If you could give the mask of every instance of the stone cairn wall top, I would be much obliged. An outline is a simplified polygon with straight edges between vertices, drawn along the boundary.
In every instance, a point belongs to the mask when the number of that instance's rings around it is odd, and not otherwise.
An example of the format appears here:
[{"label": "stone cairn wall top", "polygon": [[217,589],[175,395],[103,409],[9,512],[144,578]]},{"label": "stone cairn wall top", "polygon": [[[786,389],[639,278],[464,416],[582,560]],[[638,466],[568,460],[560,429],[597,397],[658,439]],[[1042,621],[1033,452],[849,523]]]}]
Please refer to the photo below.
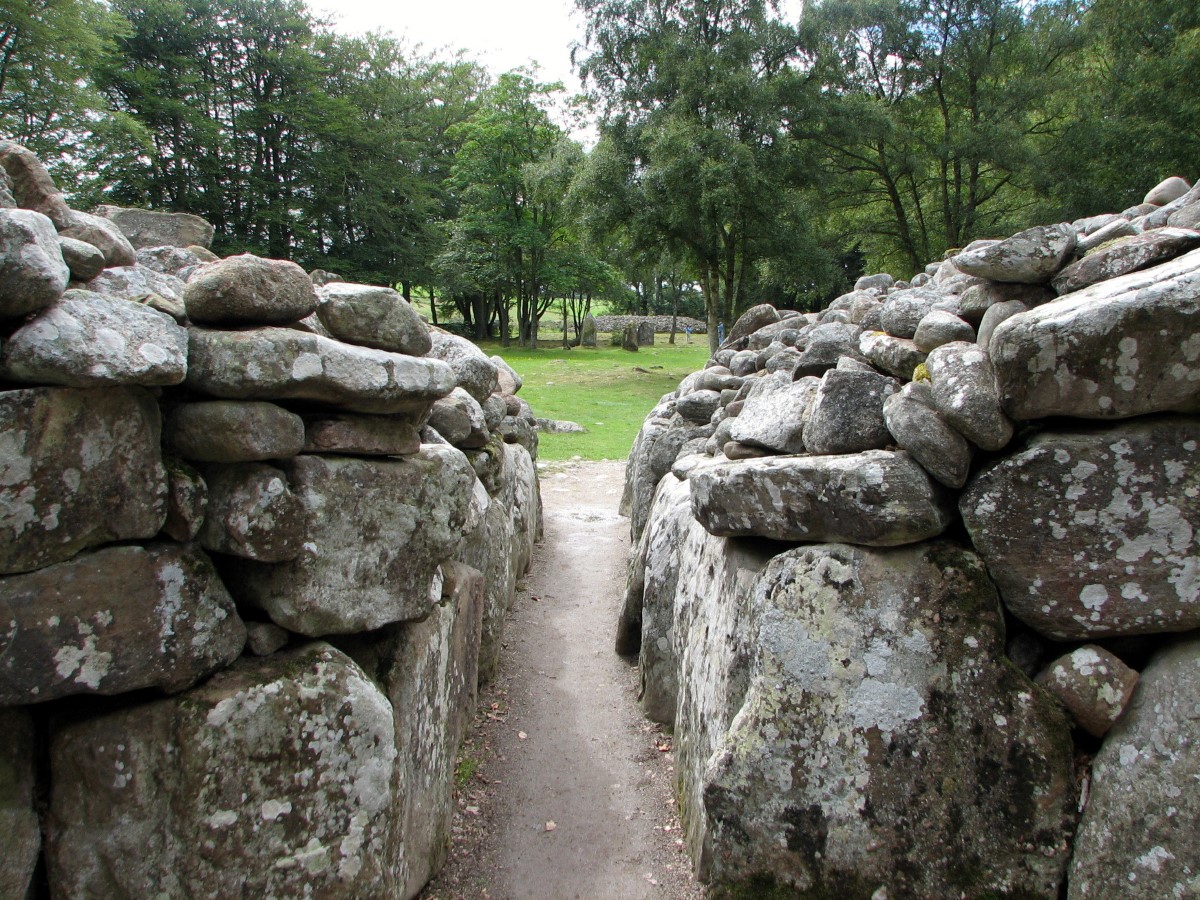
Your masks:
[{"label": "stone cairn wall top", "polygon": [[976,242],[903,283],[886,274],[868,275],[821,313],[750,309],[705,369],[689,376],[648,415],[631,455],[624,500],[636,547],[617,639],[618,651],[639,654],[646,714],[675,725],[687,839],[702,877],[716,884],[816,896],[926,896],[1157,897],[1190,895],[1199,889],[1200,727],[1195,713],[1200,624],[1200,243],[1200,190],[1175,177],[1158,186],[1134,209]]},{"label": "stone cairn wall top", "polygon": [[11,738],[0,753],[0,896],[106,896],[414,896],[445,859],[456,748],[473,708],[478,678],[494,658],[516,578],[526,570],[539,527],[535,418],[518,397],[519,376],[469,343],[429,328],[395,290],[311,277],[294,263],[245,255],[220,260],[207,249],[213,228],[197,217],[103,206],[95,216],[71,210],[36,157],[18,145],[0,140],[0,716]]}]

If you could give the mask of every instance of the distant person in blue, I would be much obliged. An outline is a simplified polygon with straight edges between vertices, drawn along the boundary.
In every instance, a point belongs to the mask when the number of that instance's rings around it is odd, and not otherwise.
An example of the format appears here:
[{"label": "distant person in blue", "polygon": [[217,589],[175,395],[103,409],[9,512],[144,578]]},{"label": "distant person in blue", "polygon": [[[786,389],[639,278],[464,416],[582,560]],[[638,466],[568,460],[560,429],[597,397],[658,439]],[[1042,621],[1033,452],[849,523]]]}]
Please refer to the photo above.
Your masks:
[{"label": "distant person in blue", "polygon": [[718,322],[718,345],[724,344],[725,339],[725,327],[723,322]]},{"label": "distant person in blue", "polygon": [[686,342],[691,344],[692,329],[692,325],[685,323],[685,328]]}]

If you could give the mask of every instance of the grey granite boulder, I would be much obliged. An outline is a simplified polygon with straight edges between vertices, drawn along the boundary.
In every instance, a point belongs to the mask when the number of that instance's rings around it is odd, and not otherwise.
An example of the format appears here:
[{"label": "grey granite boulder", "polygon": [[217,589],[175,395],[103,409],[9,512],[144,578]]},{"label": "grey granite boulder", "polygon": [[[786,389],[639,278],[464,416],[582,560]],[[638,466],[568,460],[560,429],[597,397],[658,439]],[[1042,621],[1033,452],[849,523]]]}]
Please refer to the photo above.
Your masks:
[{"label": "grey granite boulder", "polygon": [[377,686],[348,657],[324,643],[313,643],[294,651],[257,659],[247,658],[186,694],[64,724],[54,733],[50,750],[52,781],[47,869],[52,895],[67,897],[207,897],[396,896],[385,854],[394,829],[396,736],[392,708]]},{"label": "grey granite boulder", "polygon": [[859,350],[872,366],[888,374],[905,381],[912,379],[914,369],[925,361],[926,353],[919,348],[913,340],[895,337],[880,331],[869,331],[862,334],[859,341]]},{"label": "grey granite boulder", "polygon": [[785,373],[777,373],[757,380],[746,397],[741,412],[729,427],[730,438],[740,443],[787,454],[804,452],[804,427],[807,414],[817,390],[819,380],[815,378],[803,378],[795,382]]},{"label": "grey granite boulder", "polygon": [[882,329],[888,334],[898,338],[913,339],[920,323],[924,318],[942,298],[937,292],[924,288],[918,288],[893,292],[885,300],[881,309],[881,319]]},{"label": "grey granite boulder", "polygon": [[419,453],[399,461],[301,455],[284,464],[290,490],[299,498],[303,511],[305,539],[298,558],[273,565],[231,559],[229,586],[237,599],[265,610],[272,620],[291,631],[312,636],[367,631],[389,623],[423,618],[438,599],[430,594],[436,569],[464,537],[476,476],[462,452],[448,446],[424,446]]},{"label": "grey granite boulder", "polygon": [[176,453],[189,461],[212,463],[236,463],[290,458],[302,451],[305,440],[305,426],[300,416],[274,404],[262,401],[223,401],[219,400],[179,404],[170,411],[164,424],[164,443]]},{"label": "grey granite boulder", "polygon": [[242,323],[272,325],[288,324],[303,318],[317,309],[318,299],[313,285],[306,272],[296,264],[285,260],[264,259],[250,254],[243,254],[206,265],[193,273],[185,289],[184,298],[189,318],[197,323]]},{"label": "grey granite boulder", "polygon": [[[954,546],[935,543],[883,552],[839,545],[797,548],[774,558],[752,588],[747,661],[739,661],[725,679],[746,685],[737,712],[710,759],[680,760],[686,797],[702,796],[705,827],[700,869],[718,889],[762,891],[768,886],[795,896],[919,897],[1056,896],[1067,864],[1075,801],[1073,755],[1068,725],[1058,706],[1003,657],[1003,616],[980,560]],[[725,640],[725,632],[706,622],[715,633],[708,643]]]},{"label": "grey granite boulder", "polygon": [[786,541],[836,541],[874,546],[891,546],[925,540],[940,534],[950,523],[952,513],[942,491],[908,453],[873,450],[858,454],[814,457],[778,457],[716,464],[691,473],[693,514],[710,533],[720,536],[756,536]]},{"label": "grey granite boulder", "polygon": [[112,221],[129,240],[135,249],[164,246],[185,247],[196,245],[207,248],[211,245],[214,232],[213,226],[201,217],[186,213],[158,211],[109,205],[103,205],[96,208],[96,214]]},{"label": "grey granite boulder", "polygon": [[1001,408],[995,373],[987,352],[974,343],[956,342],[940,346],[928,355],[926,365],[932,384],[932,394],[936,407],[945,420],[965,437],[981,449],[996,451],[1007,445],[1013,434],[1013,427]]},{"label": "grey granite boulder", "polygon": [[426,354],[432,347],[428,329],[415,310],[398,292],[390,288],[337,282],[322,286],[316,290],[320,301],[316,314],[333,337],[348,343],[417,356]]},{"label": "grey granite boulder", "polygon": [[64,227],[71,210],[43,164],[32,151],[12,141],[0,139],[0,166],[6,171],[16,204],[20,208],[35,211],[51,219],[56,228]]},{"label": "grey granite boulder", "polygon": [[1200,642],[1190,640],[1175,645],[1156,655],[1143,672],[1126,716],[1111,729],[1093,763],[1090,794],[1076,835],[1067,896],[1071,899],[1119,897],[1147,900],[1190,895],[1197,886],[1196,860],[1200,858],[1200,834],[1194,825],[1200,816],[1200,795],[1195,788],[1200,776],[1200,718],[1196,713],[1196,699],[1200,694]]},{"label": "grey granite boulder", "polygon": [[58,239],[62,256],[68,267],[72,281],[86,282],[96,277],[105,268],[105,261],[103,253],[93,245],[76,239],[60,235]]},{"label": "grey granite boulder", "polygon": [[1138,673],[1104,648],[1093,645],[1084,645],[1057,659],[1038,675],[1037,681],[1059,700],[1070,713],[1077,725],[1095,737],[1102,737],[1124,713],[1139,680]]},{"label": "grey granite boulder", "polygon": [[1068,223],[1030,228],[1004,240],[975,249],[967,249],[954,256],[950,261],[958,270],[966,274],[1001,282],[1045,283],[1066,264],[1075,250],[1076,238],[1074,229]]},{"label": "grey granite boulder", "polygon": [[508,363],[499,356],[495,355],[489,358],[497,370],[498,378],[498,384],[496,389],[507,395],[514,395],[518,393],[523,385],[523,379]]},{"label": "grey granite boulder", "polygon": [[1200,529],[1200,481],[1194,465],[1195,448],[1200,445],[1200,422],[1189,417],[1154,417],[1094,430],[1042,432],[1023,449],[976,476],[960,499],[960,510],[975,547],[987,562],[1010,612],[1039,632],[1058,641],[1107,636],[1179,631],[1200,627],[1200,584],[1195,577]]},{"label": "grey granite boulder", "polygon": [[165,518],[166,475],[161,461],[159,408],[149,393],[137,388],[94,389],[41,388],[0,392],[0,573],[22,572],[67,560],[83,549],[108,542],[155,537]]},{"label": "grey granite boulder", "polygon": [[0,729],[6,737],[0,748],[0,783],[6,788],[0,794],[0,896],[16,898],[33,897],[32,879],[40,857],[41,829],[35,805],[35,747],[33,722],[27,709],[0,709]]},{"label": "grey granite boulder", "polygon": [[704,424],[709,422],[712,416],[720,406],[720,393],[712,390],[696,390],[682,396],[675,402],[675,411],[682,417],[693,424]]},{"label": "grey granite boulder", "polygon": [[182,383],[187,371],[187,333],[170,316],[144,306],[81,291],[72,291],[19,328],[6,343],[1,369],[5,377],[18,382],[75,387],[96,387],[118,385],[166,386]]},{"label": "grey granite boulder", "polygon": [[975,340],[975,330],[967,321],[949,312],[935,308],[923,317],[918,325],[912,341],[920,351],[927,353],[944,344],[959,341],[969,342]]},{"label": "grey granite boulder", "polygon": [[164,273],[139,265],[124,266],[107,268],[86,284],[87,290],[112,298],[126,300],[135,300],[150,294],[155,294],[175,303],[183,304],[186,285],[174,275]]},{"label": "grey granite boulder", "polygon": [[672,404],[668,402],[659,405],[648,415],[633,444],[627,463],[624,488],[619,507],[621,514],[630,516],[631,543],[636,546],[646,522],[658,483],[670,470],[681,448],[687,442],[700,437],[711,437],[714,430],[711,425],[694,425],[678,417],[673,417]]},{"label": "grey granite boulder", "polygon": [[480,405],[467,391],[457,386],[448,396],[434,402],[428,424],[446,439],[449,443],[462,449],[478,449],[487,443],[489,434],[483,411]]},{"label": "grey granite boulder", "polygon": [[1160,265],[1102,282],[1011,318],[995,330],[989,347],[1005,411],[1016,420],[1061,415],[1099,419],[1122,418],[1162,411],[1200,409],[1200,335],[1195,326],[1200,310],[1200,249]]},{"label": "grey granite boulder", "polygon": [[177,541],[184,543],[194,540],[204,520],[208,501],[207,485],[199,472],[178,458],[166,457],[164,461],[168,480],[167,513],[162,532]]},{"label": "grey granite boulder", "polygon": [[0,663],[0,706],[40,702],[80,693],[118,694],[153,686],[176,693],[238,658],[245,640],[245,631],[233,603],[210,560],[198,548],[170,543],[100,549],[34,572],[0,578],[0,602],[5,610],[5,650]]},{"label": "grey granite boulder", "polygon": [[1064,295],[1094,284],[1152,266],[1200,246],[1200,232],[1182,228],[1168,227],[1122,239],[1087,255],[1082,259],[1068,266],[1055,276],[1051,284],[1060,295]]},{"label": "grey granite boulder", "polygon": [[1160,206],[1165,205],[1183,196],[1190,190],[1191,186],[1184,178],[1173,176],[1165,179],[1149,191],[1144,198],[1144,203]]},{"label": "grey granite boulder", "polygon": [[208,253],[201,254],[202,248],[194,246],[185,247],[167,246],[141,248],[137,250],[137,262],[138,266],[177,278],[185,283],[190,274],[206,263],[216,261],[216,257]]},{"label": "grey granite boulder", "polygon": [[885,292],[894,285],[894,279],[892,275],[888,273],[876,273],[878,274],[864,275],[859,277],[854,284],[854,291],[861,291],[871,290]]},{"label": "grey granite boulder", "polygon": [[500,374],[499,366],[488,357],[474,344],[468,340],[448,333],[434,330],[430,335],[432,346],[428,354],[433,359],[444,361],[453,371],[457,385],[465,389],[480,404],[484,403],[490,395],[496,391],[499,384]]},{"label": "grey granite boulder", "polygon": [[972,455],[971,446],[959,432],[949,425],[937,410],[930,387],[924,382],[909,382],[898,392],[887,397],[883,404],[884,419],[890,433],[898,446],[909,453],[935,480],[948,487],[957,489],[963,487],[968,476]]},{"label": "grey granite boulder", "polygon": [[380,413],[423,412],[437,399],[452,392],[455,376],[447,364],[435,359],[419,358],[346,344],[292,329],[266,328],[243,331],[215,331],[193,328],[189,329],[189,368],[186,384],[195,391],[225,399],[310,400],[357,412]]},{"label": "grey granite boulder", "polygon": [[840,357],[847,356],[866,361],[859,349],[859,341],[864,329],[858,325],[838,322],[828,322],[816,326],[806,335],[804,347],[793,371],[796,378],[813,375],[820,376],[827,370],[836,366]]},{"label": "grey granite boulder", "polygon": [[859,371],[838,368],[826,372],[821,379],[807,416],[803,437],[806,450],[814,455],[849,454],[886,447],[892,440],[884,421],[883,404],[886,398],[897,391],[899,386],[894,379],[871,371]]},{"label": "grey granite boulder", "polygon": [[61,236],[72,238],[91,244],[101,251],[104,257],[106,267],[117,267],[130,266],[136,264],[136,254],[133,247],[121,231],[111,222],[101,217],[75,210],[69,210],[64,222],[55,221]]},{"label": "grey granite boulder", "polygon": [[305,511],[299,499],[290,489],[284,471],[261,463],[238,463],[223,465],[209,465],[204,468],[208,499],[206,515],[196,538],[207,550],[246,559],[270,563],[293,560],[302,552],[307,536]]},{"label": "grey granite boulder", "polygon": [[43,308],[59,299],[66,287],[70,273],[62,254],[53,224],[45,215],[25,209],[0,209],[0,317],[19,317]]},{"label": "grey granite boulder", "polygon": [[310,453],[373,456],[409,456],[420,450],[420,438],[413,423],[404,417],[312,414],[305,417],[304,451]]},{"label": "grey granite boulder", "polygon": [[780,314],[772,304],[759,304],[748,309],[741,314],[730,329],[725,342],[722,346],[728,347],[749,336],[763,327],[780,321]]},{"label": "grey granite boulder", "polygon": [[994,282],[987,282],[971,287],[961,295],[959,315],[971,324],[978,326],[988,309],[995,305],[1015,300],[1031,308],[1053,300],[1056,296],[1053,290],[1044,285],[1014,284],[1006,284]]},{"label": "grey granite boulder", "polygon": [[990,349],[992,336],[1001,323],[1018,314],[1027,311],[1028,307],[1019,300],[1010,300],[997,303],[987,309],[979,326],[976,342],[980,348],[986,351]]},{"label": "grey granite boulder", "polygon": [[[1077,253],[1086,254],[1104,244],[1119,238],[1130,237],[1141,233],[1133,223],[1121,216],[1117,216],[1114,220],[1086,236],[1080,236],[1077,240]],[[1076,265],[1072,264],[1068,269]]]}]

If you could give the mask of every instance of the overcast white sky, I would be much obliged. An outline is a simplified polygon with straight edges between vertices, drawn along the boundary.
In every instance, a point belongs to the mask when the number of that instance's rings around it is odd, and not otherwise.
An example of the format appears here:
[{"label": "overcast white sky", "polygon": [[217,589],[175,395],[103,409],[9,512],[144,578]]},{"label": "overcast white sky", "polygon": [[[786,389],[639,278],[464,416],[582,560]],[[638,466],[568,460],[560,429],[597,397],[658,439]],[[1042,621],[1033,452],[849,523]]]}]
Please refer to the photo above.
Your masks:
[{"label": "overcast white sky", "polygon": [[428,51],[465,49],[470,57],[479,60],[495,75],[536,61],[540,66],[540,81],[562,81],[570,94],[581,90],[571,71],[568,48],[573,41],[583,41],[583,19],[570,0],[430,0],[389,2],[385,0],[309,0],[310,7],[319,15],[332,18],[336,29],[348,34],[380,30],[389,31]]}]

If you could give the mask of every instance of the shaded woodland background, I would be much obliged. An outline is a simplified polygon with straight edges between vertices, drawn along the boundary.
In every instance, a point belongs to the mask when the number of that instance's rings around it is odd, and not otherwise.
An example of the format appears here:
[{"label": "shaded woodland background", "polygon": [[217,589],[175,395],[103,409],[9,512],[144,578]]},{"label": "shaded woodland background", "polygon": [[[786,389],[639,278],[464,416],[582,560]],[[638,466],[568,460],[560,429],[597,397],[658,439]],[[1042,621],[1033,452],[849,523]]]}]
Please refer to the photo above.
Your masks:
[{"label": "shaded woodland background", "polygon": [[[950,248],[1046,222],[1124,209],[1168,174],[1194,179],[1200,148],[1200,4],[1163,0],[810,0],[798,22],[763,0],[575,0],[589,22],[585,45],[572,50],[588,94],[573,98],[524,69],[493,79],[472,59],[425,53],[390,35],[341,36],[294,0],[8,0],[0,17],[0,133],[39,152],[76,205],[107,203],[194,212],[216,225],[215,251],[223,255],[247,251],[335,271],[348,280],[396,285],[433,317],[453,315],[472,334],[535,341],[538,321],[552,306],[575,323],[598,297],[612,308],[651,313],[678,311],[726,321],[759,301],[802,310],[819,309],[867,270],[910,276]],[[600,140],[588,149],[571,137],[573,123],[596,120]]]}]

